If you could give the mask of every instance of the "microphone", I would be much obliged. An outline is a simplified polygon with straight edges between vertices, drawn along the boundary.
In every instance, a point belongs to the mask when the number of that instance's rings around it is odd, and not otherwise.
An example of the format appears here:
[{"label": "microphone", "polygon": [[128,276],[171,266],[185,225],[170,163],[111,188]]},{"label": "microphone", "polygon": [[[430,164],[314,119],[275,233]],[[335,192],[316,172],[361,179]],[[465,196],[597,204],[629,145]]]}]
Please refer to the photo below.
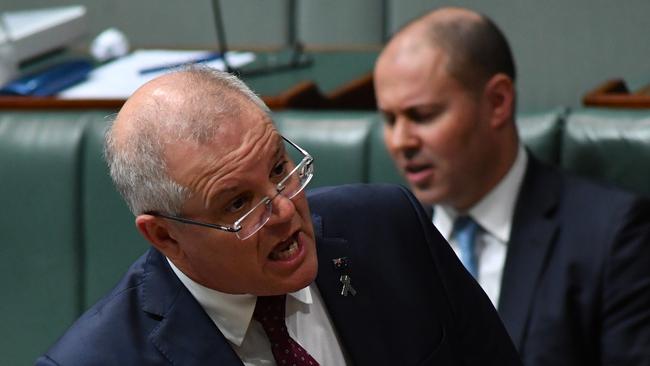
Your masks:
[{"label": "microphone", "polygon": [[[220,3],[220,0],[212,0],[212,7],[219,52],[223,57],[224,66],[226,71],[241,76],[249,76],[258,75],[307,67],[313,63],[312,57],[304,52],[304,47],[297,37],[296,22],[297,13],[296,11],[297,5],[296,0],[289,0],[289,19],[287,32],[289,57],[288,61],[268,61],[263,65],[256,67],[252,67],[236,68],[229,64],[227,55],[228,49],[225,30]],[[273,60],[281,59],[281,57],[272,57]]]}]

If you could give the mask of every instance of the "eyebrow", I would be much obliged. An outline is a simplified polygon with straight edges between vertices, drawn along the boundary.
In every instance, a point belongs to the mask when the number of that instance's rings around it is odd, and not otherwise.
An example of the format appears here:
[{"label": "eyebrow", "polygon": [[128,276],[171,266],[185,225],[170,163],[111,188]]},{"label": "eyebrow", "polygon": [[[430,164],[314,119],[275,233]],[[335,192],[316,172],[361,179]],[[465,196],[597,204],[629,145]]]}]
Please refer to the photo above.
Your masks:
[{"label": "eyebrow", "polygon": [[[220,202],[221,198],[225,195],[231,194],[235,192],[240,188],[240,184],[235,184],[231,185],[227,185],[219,189],[214,193],[209,201],[208,208]],[[272,164],[284,154],[285,150],[283,140],[281,137],[278,139],[278,143],[274,151],[271,156],[272,156],[271,160]]]},{"label": "eyebrow", "polygon": [[272,156],[273,156],[273,160],[274,160],[281,157],[286,151],[284,143],[284,141],[281,136],[278,140],[278,145],[277,143],[276,149]]},{"label": "eyebrow", "polygon": [[226,186],[218,189],[208,200],[206,206],[205,204],[205,209],[213,209],[217,205],[222,203],[222,197],[236,192],[239,187],[238,185],[234,185],[230,186]]}]

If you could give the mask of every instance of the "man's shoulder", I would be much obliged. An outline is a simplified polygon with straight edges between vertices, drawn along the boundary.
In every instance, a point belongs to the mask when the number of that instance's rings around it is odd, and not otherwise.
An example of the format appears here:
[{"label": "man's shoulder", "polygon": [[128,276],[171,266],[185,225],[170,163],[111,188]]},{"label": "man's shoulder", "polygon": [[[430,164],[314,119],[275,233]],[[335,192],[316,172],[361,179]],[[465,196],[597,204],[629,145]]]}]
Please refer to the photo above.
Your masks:
[{"label": "man's shoulder", "polygon": [[520,192],[514,214],[514,226],[528,231],[530,223],[535,223],[537,219],[550,220],[563,227],[563,236],[575,241],[594,243],[597,242],[604,243],[621,231],[644,225],[643,221],[650,215],[650,201],[643,197],[610,184],[585,178],[544,165],[536,164],[528,174]]},{"label": "man's shoulder", "polygon": [[421,204],[409,190],[403,186],[392,184],[351,184],[347,185],[317,188],[308,192],[309,205],[313,216],[319,216],[331,220],[336,218],[342,220],[360,220],[381,222],[395,220],[404,221],[409,217],[414,224],[418,222],[417,217],[424,218],[424,222],[429,220]]},{"label": "man's shoulder", "polygon": [[335,203],[338,207],[349,206],[353,207],[363,203],[364,207],[381,206],[390,203],[402,202],[410,204],[417,203],[418,207],[420,205],[409,190],[402,186],[394,184],[350,184],[335,186],[322,187],[314,189],[308,191],[307,195],[310,205],[317,206],[321,205],[330,206]]},{"label": "man's shoulder", "polygon": [[[533,181],[526,182],[522,188],[522,195],[534,194],[541,189],[552,189],[557,186],[557,192],[561,205],[567,207],[579,206],[587,211],[594,212],[603,209],[624,209],[628,207],[650,205],[647,200],[639,195],[610,183],[596,180],[574,174],[536,161],[531,165],[528,179]],[[534,185],[535,189],[531,189]]]},{"label": "man's shoulder", "polygon": [[321,188],[309,192],[309,202],[315,230],[318,236],[333,236],[352,237],[377,240],[387,242],[394,240],[400,242],[397,238],[404,237],[405,233],[421,233],[426,236],[429,244],[433,243],[437,245],[445,241],[437,233],[423,207],[411,192],[403,186],[387,184],[356,184]]},{"label": "man's shoulder", "polygon": [[124,357],[131,357],[132,355],[117,355],[117,351],[124,353],[136,352],[135,346],[146,344],[146,339],[150,332],[159,322],[153,317],[148,317],[143,310],[143,282],[146,275],[144,269],[150,258],[155,253],[150,250],[138,259],[130,268],[114,289],[92,306],[80,317],[74,323],[47,353],[37,362],[57,362],[68,365],[97,364],[119,362]]}]

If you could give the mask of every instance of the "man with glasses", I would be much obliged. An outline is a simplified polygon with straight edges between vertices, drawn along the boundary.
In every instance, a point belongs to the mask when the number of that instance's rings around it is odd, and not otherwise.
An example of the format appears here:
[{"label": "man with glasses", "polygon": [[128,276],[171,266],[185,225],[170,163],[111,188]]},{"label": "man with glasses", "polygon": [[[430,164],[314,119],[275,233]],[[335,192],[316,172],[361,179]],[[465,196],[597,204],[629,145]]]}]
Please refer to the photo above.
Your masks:
[{"label": "man with glasses", "polygon": [[[310,193],[309,203],[304,191],[314,173],[314,159],[309,153],[278,133],[264,104],[239,80],[228,74],[199,67],[161,76],[139,89],[125,104],[106,136],[106,155],[113,180],[135,215],[136,227],[153,246],[131,268],[117,287],[84,315],[37,363],[43,365],[348,365],[519,365],[518,356],[487,297],[461,267],[451,250],[430,223],[416,199],[404,188],[393,186],[349,186],[320,189]],[[302,156],[296,163],[289,156]]]}]

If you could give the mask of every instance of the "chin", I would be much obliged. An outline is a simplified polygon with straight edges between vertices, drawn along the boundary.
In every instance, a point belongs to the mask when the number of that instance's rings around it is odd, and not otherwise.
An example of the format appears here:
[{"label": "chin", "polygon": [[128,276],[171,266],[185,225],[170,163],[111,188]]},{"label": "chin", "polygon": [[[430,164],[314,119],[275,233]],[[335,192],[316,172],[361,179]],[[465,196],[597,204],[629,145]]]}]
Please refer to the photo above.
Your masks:
[{"label": "chin", "polygon": [[446,204],[450,199],[450,195],[452,190],[449,184],[441,184],[441,182],[434,183],[432,182],[428,182],[419,186],[413,185],[409,185],[411,190],[421,204],[427,206],[442,204]]},{"label": "chin", "polygon": [[285,294],[295,292],[309,286],[316,278],[318,267],[317,261],[314,256],[313,263],[311,260],[306,262],[298,269],[291,274],[286,276],[267,278],[264,284],[258,284],[256,291],[251,291],[250,293],[260,296],[269,296]]},{"label": "chin", "polygon": [[275,291],[275,295],[295,292],[308,286],[313,283],[316,277],[318,269],[318,263],[315,255],[313,261],[311,259],[302,265],[300,269],[279,284],[279,288]]},{"label": "chin", "polygon": [[318,262],[315,256],[313,256],[313,263],[311,259],[300,269],[290,281],[289,285],[290,289],[284,292],[294,292],[308,286],[313,283],[316,277],[318,269]]},{"label": "chin", "polygon": [[440,202],[440,197],[435,191],[424,189],[420,189],[416,187],[411,187],[413,193],[421,204],[426,205],[434,205]]}]

